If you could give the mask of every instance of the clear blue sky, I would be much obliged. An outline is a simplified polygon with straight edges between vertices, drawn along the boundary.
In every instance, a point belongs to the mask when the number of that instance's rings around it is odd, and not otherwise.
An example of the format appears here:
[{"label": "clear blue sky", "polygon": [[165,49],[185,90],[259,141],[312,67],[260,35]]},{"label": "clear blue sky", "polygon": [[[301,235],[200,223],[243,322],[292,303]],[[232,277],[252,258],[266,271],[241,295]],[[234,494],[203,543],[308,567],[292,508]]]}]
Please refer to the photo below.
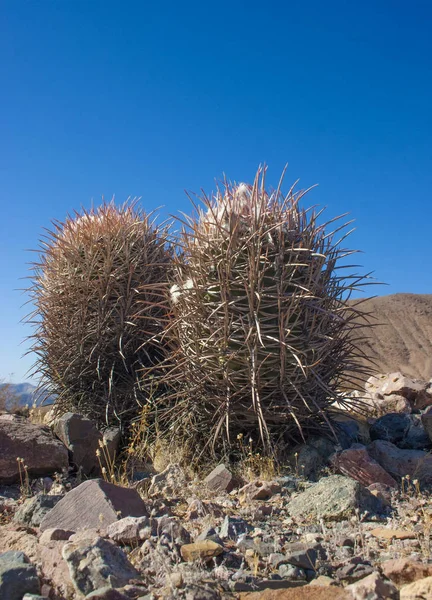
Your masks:
[{"label": "clear blue sky", "polygon": [[15,372],[14,381],[21,381],[32,360],[20,358],[28,344],[19,345],[30,331],[18,322],[27,310],[21,307],[26,298],[16,290],[23,287],[32,255],[25,250],[37,247],[39,236],[54,218],[62,220],[69,211],[115,195],[118,201],[137,195],[148,210],[164,204],[164,214],[190,209],[183,189],[211,191],[223,172],[234,181],[251,181],[259,162],[269,164],[268,182],[275,185],[284,164],[288,161],[287,184],[300,177],[301,188],[318,182],[319,187],[311,192],[308,203],[328,206],[329,217],[348,210],[357,222],[351,245],[365,252],[360,259],[365,268],[389,286],[370,291],[381,294],[401,292],[432,293],[431,264],[432,211],[431,204],[432,170],[432,6],[429,1],[367,0],[363,2],[341,1],[196,1],[3,0],[0,9],[1,134],[0,139],[1,243],[0,378]]}]

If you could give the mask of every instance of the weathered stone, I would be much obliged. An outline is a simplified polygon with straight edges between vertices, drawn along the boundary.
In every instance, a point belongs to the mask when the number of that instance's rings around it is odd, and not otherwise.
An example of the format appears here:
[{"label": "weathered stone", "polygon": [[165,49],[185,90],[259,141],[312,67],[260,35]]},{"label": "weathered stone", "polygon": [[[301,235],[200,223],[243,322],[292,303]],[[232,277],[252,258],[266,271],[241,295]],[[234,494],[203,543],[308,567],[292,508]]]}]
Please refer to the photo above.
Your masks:
[{"label": "weathered stone", "polygon": [[411,401],[415,400],[417,396],[425,391],[429,383],[422,380],[412,379],[405,377],[400,371],[388,374],[381,374],[370,377],[367,381],[365,385],[366,392],[371,393],[379,393],[386,396],[394,394],[402,396]]},{"label": "weathered stone", "polygon": [[432,442],[432,406],[430,406],[422,413],[421,418],[421,419],[423,426],[423,427],[429,438]]},{"label": "weathered stone", "polygon": [[96,590],[90,593],[85,596],[85,600],[130,600],[131,596],[127,595],[118,589],[114,589],[110,587],[104,587]]},{"label": "weathered stone", "polygon": [[402,540],[411,539],[415,539],[417,536],[416,532],[397,529],[386,528],[380,527],[381,528],[376,528],[370,531],[371,535],[377,538],[389,540],[395,539]]},{"label": "weathered stone", "polygon": [[353,600],[380,600],[384,599],[389,600],[399,600],[399,592],[395,585],[391,581],[385,580],[379,573],[375,572],[352,584],[347,586],[346,590],[352,594]]},{"label": "weathered stone", "polygon": [[222,539],[231,539],[236,540],[239,535],[249,532],[253,529],[243,518],[237,517],[226,516],[221,526],[219,534]]},{"label": "weathered stone", "polygon": [[81,468],[86,475],[99,471],[99,463],[95,452],[99,449],[99,442],[102,442],[102,435],[96,427],[93,421],[79,414],[69,412],[64,414],[55,421],[53,428],[55,433],[68,449],[71,454],[71,462],[77,468]]},{"label": "weathered stone", "polygon": [[381,513],[385,510],[382,502],[372,494],[358,482],[340,475],[332,475],[321,480],[290,500],[288,504],[288,510],[291,516],[297,518],[311,517],[320,519],[335,520],[342,519],[350,515],[358,508],[360,512]]},{"label": "weathered stone", "polygon": [[242,503],[247,503],[256,500],[266,500],[270,499],[273,495],[279,493],[281,490],[281,485],[274,481],[269,482],[265,481],[256,480],[247,484],[239,490],[239,497]]},{"label": "weathered stone", "polygon": [[188,520],[192,520],[204,517],[210,515],[216,518],[220,518],[225,516],[223,509],[218,505],[214,503],[207,501],[203,501],[199,499],[195,498],[189,504],[185,518]]},{"label": "weathered stone", "polygon": [[203,540],[205,541],[200,541],[189,544],[182,545],[180,549],[180,554],[184,561],[189,562],[199,560],[206,562],[223,553],[223,548],[222,546],[210,540]]},{"label": "weathered stone", "polygon": [[393,444],[382,440],[376,440],[367,447],[368,453],[389,473],[394,477],[399,478],[408,475],[413,479],[419,480],[421,484],[428,484],[432,483],[432,455],[424,451],[400,449]]},{"label": "weathered stone", "polygon": [[46,544],[52,541],[65,541],[69,539],[75,532],[70,530],[66,530],[58,528],[52,528],[50,529],[46,529],[41,535],[39,539],[39,544]]},{"label": "weathered stone", "polygon": [[52,495],[38,494],[38,495],[25,501],[14,515],[14,522],[24,524],[33,527],[38,527],[43,519],[64,496],[58,495]]},{"label": "weathered stone", "polygon": [[369,562],[364,560],[359,557],[352,557],[342,565],[335,571],[335,577],[340,581],[347,583],[353,583],[373,573],[374,569]]},{"label": "weathered stone", "polygon": [[278,571],[279,576],[285,579],[289,579],[295,581],[306,581],[306,575],[305,570],[301,568],[290,563],[284,563],[279,566]]},{"label": "weathered stone", "polygon": [[272,589],[256,592],[245,592],[240,594],[240,600],[353,600],[352,595],[341,588],[333,586],[313,586],[307,585],[288,589]]},{"label": "weathered stone", "polygon": [[[20,482],[20,467],[24,479],[23,467],[27,466],[28,474],[31,478],[53,474],[68,468],[68,452],[62,442],[56,439],[48,427],[33,424],[24,418],[11,415],[0,415],[0,483],[7,484]],[[17,458],[23,459],[23,463],[18,463]]]},{"label": "weathered stone", "polygon": [[184,472],[178,464],[170,464],[164,471],[154,476],[151,481],[151,484],[148,491],[149,496],[154,496],[173,497],[182,492],[187,484],[187,480]]},{"label": "weathered stone", "polygon": [[326,438],[311,438],[306,444],[302,444],[293,449],[288,458],[288,462],[297,475],[307,478],[315,478],[320,470],[328,461],[329,456],[334,452],[335,446]]},{"label": "weathered stone", "polygon": [[402,587],[400,590],[400,600],[429,600],[432,596],[432,576],[422,579],[418,580],[412,583]]},{"label": "weathered stone", "polygon": [[68,542],[63,546],[62,557],[67,561],[72,581],[77,592],[88,594],[100,588],[107,587],[119,588],[127,584],[133,579],[140,579],[140,574],[129,561],[123,551],[111,541],[101,538],[97,538],[92,542]]},{"label": "weathered stone", "polygon": [[157,535],[161,543],[167,542],[174,543],[179,546],[190,543],[191,540],[189,532],[174,518],[163,516],[155,520],[157,521]]},{"label": "weathered stone", "polygon": [[117,456],[120,442],[121,438],[121,432],[119,428],[115,427],[109,427],[103,431],[103,438],[102,440],[105,447],[108,455],[113,463]]},{"label": "weathered stone", "polygon": [[397,413],[390,413],[379,418],[370,428],[370,436],[372,441],[379,439],[388,441],[403,449],[423,449],[430,445],[430,440],[428,435],[423,426],[420,415],[409,415]]},{"label": "weathered stone", "polygon": [[37,574],[36,567],[28,562],[26,555],[22,552],[16,552],[11,551],[0,554],[0,598],[10,600],[22,600],[24,594],[28,593],[35,594],[40,594],[40,583]]},{"label": "weathered stone", "polygon": [[109,538],[118,543],[126,545],[137,544],[149,538],[156,533],[155,523],[154,519],[150,520],[147,516],[137,517],[131,517],[129,516],[109,524],[106,531]]},{"label": "weathered stone", "polygon": [[401,558],[399,559],[393,559],[384,561],[380,564],[380,568],[384,576],[393,581],[399,587],[427,577],[432,577],[432,565],[425,564],[405,558]]},{"label": "weathered stone", "polygon": [[370,457],[365,446],[356,443],[353,447],[335,454],[331,457],[331,461],[337,471],[359,482],[364,486],[368,486],[374,483],[381,483],[389,486],[393,488],[398,488],[397,483],[375,460]]},{"label": "weathered stone", "polygon": [[225,491],[228,492],[233,489],[233,480],[231,472],[226,468],[224,464],[220,464],[214,469],[211,472],[204,480],[204,483],[212,490],[217,492],[221,492]]},{"label": "weathered stone", "polygon": [[210,540],[215,542],[218,544],[223,545],[223,542],[213,527],[207,527],[196,537],[195,541],[197,542],[206,540]]},{"label": "weathered stone", "polygon": [[63,540],[52,540],[39,545],[37,553],[37,562],[40,564],[44,579],[50,583],[54,591],[54,597],[63,598],[73,598],[75,594],[75,590],[71,579],[68,566],[62,555],[62,551],[65,541]]},{"label": "weathered stone", "polygon": [[304,569],[314,569],[315,567],[318,556],[318,551],[316,545],[309,545],[298,542],[292,542],[294,543],[287,544],[284,550],[286,554],[286,562]]},{"label": "weathered stone", "polygon": [[147,511],[144,502],[135,490],[121,487],[98,479],[84,482],[64,496],[56,505],[43,519],[40,526],[41,531],[51,528],[58,528],[76,531],[80,529],[105,527],[123,517],[128,516],[147,516]]},{"label": "weathered stone", "polygon": [[38,541],[34,531],[25,527],[9,523],[10,524],[0,526],[0,552],[15,551],[22,551],[32,562],[37,558]]}]

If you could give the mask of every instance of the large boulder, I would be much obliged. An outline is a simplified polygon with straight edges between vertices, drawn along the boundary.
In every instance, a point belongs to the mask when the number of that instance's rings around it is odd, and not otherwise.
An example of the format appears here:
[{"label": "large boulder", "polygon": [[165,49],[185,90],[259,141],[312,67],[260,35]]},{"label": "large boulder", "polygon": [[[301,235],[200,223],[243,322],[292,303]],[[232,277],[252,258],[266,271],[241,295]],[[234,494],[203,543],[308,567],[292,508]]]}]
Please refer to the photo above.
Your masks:
[{"label": "large boulder", "polygon": [[[29,477],[38,477],[48,475],[68,469],[68,451],[62,442],[56,439],[48,427],[33,424],[24,418],[11,415],[0,415],[0,484],[8,484],[20,482],[20,466],[22,471],[25,464]],[[24,462],[19,463],[16,458],[21,458]]]},{"label": "large boulder", "polygon": [[317,483],[312,485],[303,492],[292,498],[288,504],[288,513],[295,518],[300,518],[310,517],[315,519],[340,520],[352,515],[357,508],[362,513],[367,511],[374,514],[386,512],[382,502],[356,480],[340,475],[333,475],[322,479]]},{"label": "large boulder", "polygon": [[119,588],[126,585],[133,579],[140,579],[140,574],[129,561],[125,553],[115,543],[96,536],[93,540],[85,539],[67,542],[63,547],[62,556],[67,561],[72,582],[77,592],[86,595],[100,588],[106,587]]},{"label": "large boulder", "polygon": [[135,489],[120,487],[99,479],[84,482],[68,493],[63,498],[42,520],[40,526],[41,532],[47,529],[54,528],[76,531],[83,529],[92,529],[105,528],[110,524],[124,517],[131,516],[139,517],[148,515],[145,504]]}]

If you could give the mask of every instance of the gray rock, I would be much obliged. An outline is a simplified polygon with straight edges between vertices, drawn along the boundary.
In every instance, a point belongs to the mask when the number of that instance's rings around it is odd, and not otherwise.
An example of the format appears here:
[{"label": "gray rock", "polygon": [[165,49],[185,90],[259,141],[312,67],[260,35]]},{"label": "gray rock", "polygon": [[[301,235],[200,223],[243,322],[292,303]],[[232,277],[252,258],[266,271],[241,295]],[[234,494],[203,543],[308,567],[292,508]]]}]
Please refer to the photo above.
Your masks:
[{"label": "gray rock", "polygon": [[388,441],[403,449],[423,449],[430,445],[430,439],[423,426],[420,415],[411,415],[399,413],[390,413],[379,418],[370,428],[370,436],[372,441],[379,440],[383,440]]},{"label": "gray rock", "polygon": [[427,408],[426,409],[421,416],[421,419],[423,427],[428,436],[430,441],[432,441],[432,406]]},{"label": "gray rock", "polygon": [[62,495],[50,495],[38,494],[38,495],[25,501],[16,512],[14,516],[14,522],[34,527],[39,527],[42,520],[54,507],[63,497]]},{"label": "gray rock", "polygon": [[163,544],[167,544],[173,543],[179,546],[185,544],[189,544],[191,540],[189,532],[174,518],[166,516],[163,516],[155,520],[157,521],[157,536],[159,537],[159,541]]},{"label": "gray rock", "polygon": [[148,516],[146,506],[136,490],[113,485],[100,479],[86,481],[66,494],[42,520],[40,526],[41,532],[47,529],[54,528],[76,531],[83,529],[96,529],[107,526],[125,516]]},{"label": "gray rock", "polygon": [[103,442],[107,450],[109,457],[114,461],[118,453],[118,450],[121,438],[121,432],[119,428],[115,427],[109,427],[103,431]]},{"label": "gray rock", "polygon": [[170,464],[164,471],[156,475],[152,478],[148,493],[149,496],[162,496],[165,498],[170,497],[174,497],[184,489],[187,483],[187,479],[183,470],[178,464]]},{"label": "gray rock", "polygon": [[133,579],[140,579],[140,574],[129,561],[125,553],[111,541],[99,537],[92,541],[83,539],[76,542],[68,542],[63,546],[62,555],[68,565],[72,582],[77,592],[85,595],[103,587],[121,588],[127,584]]},{"label": "gray rock", "polygon": [[346,587],[346,590],[350,592],[354,599],[369,600],[380,600],[384,598],[387,600],[399,600],[399,592],[397,587],[390,581],[381,576],[378,572],[374,572],[358,581]]},{"label": "gray rock", "polygon": [[432,483],[432,454],[421,450],[414,450],[400,449],[392,443],[381,440],[376,440],[367,447],[369,455],[375,460],[389,473],[394,477],[400,478],[404,476],[408,475],[413,479],[418,479],[422,485],[428,485]]},{"label": "gray rock", "polygon": [[24,553],[11,551],[0,554],[0,598],[6,600],[22,600],[25,593],[36,594],[40,594],[40,584],[35,565],[30,564]]},{"label": "gray rock", "polygon": [[281,564],[278,569],[279,575],[284,579],[288,579],[298,581],[302,581],[306,580],[306,574],[304,570],[292,564]]},{"label": "gray rock", "polygon": [[194,541],[201,541],[210,540],[215,542],[223,546],[223,542],[219,536],[214,528],[210,526],[210,527],[205,528],[197,537]]},{"label": "gray rock", "polygon": [[286,562],[301,568],[304,569],[314,569],[315,567],[318,556],[318,551],[316,545],[309,545],[298,542],[290,543],[285,547],[286,557]]},{"label": "gray rock", "polygon": [[226,491],[229,492],[233,488],[232,481],[232,475],[230,471],[226,468],[224,464],[220,464],[204,479],[204,483],[212,490],[218,492]]},{"label": "gray rock", "polygon": [[287,506],[289,514],[293,517],[302,518],[309,516],[315,519],[339,520],[351,515],[357,508],[362,513],[366,511],[374,514],[386,512],[382,502],[358,482],[340,475],[332,475],[321,480],[290,500]]},{"label": "gray rock", "polygon": [[253,529],[243,518],[237,517],[226,516],[221,526],[220,530],[219,535],[221,539],[231,539],[236,540],[240,535],[248,532]]},{"label": "gray rock", "polygon": [[46,596],[42,596],[38,594],[35,594],[27,593],[23,596],[22,600],[49,600]]},{"label": "gray rock", "polygon": [[96,427],[93,421],[79,414],[69,412],[64,414],[55,421],[53,427],[55,433],[68,449],[71,454],[71,461],[74,466],[82,468],[84,474],[88,475],[100,471],[99,463],[95,452],[99,449],[99,442],[102,442],[102,435]]},{"label": "gray rock", "polygon": [[17,457],[22,458],[28,469],[29,478],[41,477],[68,469],[68,451],[61,441],[55,438],[48,427],[33,424],[24,418],[6,414],[0,416],[0,484],[10,484],[20,482],[19,465]]},{"label": "gray rock", "polygon": [[108,526],[106,532],[108,537],[117,543],[126,545],[137,544],[147,539],[156,534],[155,519],[150,519],[146,516],[138,517],[133,517],[129,516],[112,523]]}]

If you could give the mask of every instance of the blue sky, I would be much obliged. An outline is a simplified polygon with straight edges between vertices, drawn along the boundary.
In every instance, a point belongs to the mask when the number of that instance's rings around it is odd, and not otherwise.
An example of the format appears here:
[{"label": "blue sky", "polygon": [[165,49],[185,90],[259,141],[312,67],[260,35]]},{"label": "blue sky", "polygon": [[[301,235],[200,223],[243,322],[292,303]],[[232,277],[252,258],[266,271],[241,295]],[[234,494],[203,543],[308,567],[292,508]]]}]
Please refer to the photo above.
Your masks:
[{"label": "blue sky", "polygon": [[366,0],[360,4],[349,1],[273,1],[163,2],[92,0],[3,0],[0,10],[0,97],[1,243],[0,378],[14,373],[13,381],[23,380],[32,358],[21,359],[29,344],[21,342],[31,330],[18,322],[26,313],[21,292],[32,256],[26,249],[36,248],[44,227],[72,211],[115,195],[119,202],[130,196],[140,196],[147,210],[163,205],[162,216],[190,208],[183,190],[210,192],[223,173],[237,181],[251,181],[259,163],[268,163],[268,184],[276,184],[284,164],[288,162],[287,185],[300,177],[300,188],[318,183],[306,203],[328,206],[329,218],[348,210],[358,226],[350,245],[363,251],[359,261],[389,286],[368,291],[381,294],[401,292],[432,293],[431,258],[432,110],[432,6],[428,1]]}]

